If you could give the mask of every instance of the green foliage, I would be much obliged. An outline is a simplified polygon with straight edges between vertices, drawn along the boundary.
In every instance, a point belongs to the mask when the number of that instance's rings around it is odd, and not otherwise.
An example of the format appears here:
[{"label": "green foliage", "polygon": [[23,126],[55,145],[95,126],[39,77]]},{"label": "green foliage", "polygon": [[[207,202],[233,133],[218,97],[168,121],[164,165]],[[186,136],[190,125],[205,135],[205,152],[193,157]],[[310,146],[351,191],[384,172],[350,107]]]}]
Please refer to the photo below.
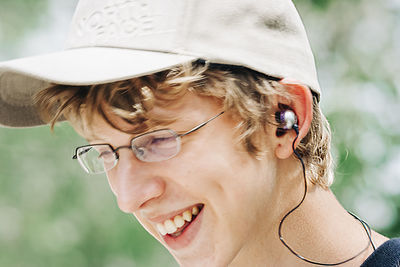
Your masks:
[{"label": "green foliage", "polygon": [[[356,212],[373,227],[389,237],[400,236],[400,127],[398,123],[400,81],[398,77],[400,49],[398,45],[400,24],[400,7],[393,1],[379,1],[357,0],[348,1],[332,0],[296,0],[295,3],[305,23],[316,58],[322,89],[322,107],[332,126],[334,152],[336,159],[336,179],[332,189],[346,208]],[[131,216],[120,212],[104,176],[85,176],[71,157],[75,146],[86,143],[66,124],[61,124],[52,135],[47,127],[22,130],[0,128],[0,266],[120,266],[175,266],[173,259]],[[62,0],[0,0],[0,59],[23,53],[19,49],[33,31],[49,26],[48,11],[50,3],[59,5]]]},{"label": "green foliage", "polygon": [[325,9],[329,6],[330,0],[311,0],[312,5],[316,8]]},{"label": "green foliage", "polygon": [[42,15],[46,13],[48,5],[48,0],[23,0],[25,1],[17,0],[0,0],[0,43],[5,44],[14,44],[18,43],[23,36],[25,32],[33,29],[39,25]]}]

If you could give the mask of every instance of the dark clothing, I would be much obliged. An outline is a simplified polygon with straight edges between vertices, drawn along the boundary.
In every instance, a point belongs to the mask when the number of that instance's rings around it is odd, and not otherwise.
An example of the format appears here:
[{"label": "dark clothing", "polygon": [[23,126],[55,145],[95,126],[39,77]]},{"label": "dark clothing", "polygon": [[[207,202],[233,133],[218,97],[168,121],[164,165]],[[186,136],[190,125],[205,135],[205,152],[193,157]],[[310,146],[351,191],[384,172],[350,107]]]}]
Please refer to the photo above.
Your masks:
[{"label": "dark clothing", "polygon": [[393,239],[389,240],[376,249],[376,251],[370,255],[367,259],[360,267],[400,267],[400,238],[396,238],[398,239]]}]

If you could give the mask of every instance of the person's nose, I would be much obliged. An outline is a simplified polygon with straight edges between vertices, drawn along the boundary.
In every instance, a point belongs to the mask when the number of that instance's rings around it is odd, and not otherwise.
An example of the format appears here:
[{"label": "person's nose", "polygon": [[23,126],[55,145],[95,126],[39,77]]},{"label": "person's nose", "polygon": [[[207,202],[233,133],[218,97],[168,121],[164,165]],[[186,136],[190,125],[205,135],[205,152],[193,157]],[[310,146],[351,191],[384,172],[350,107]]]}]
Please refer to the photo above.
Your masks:
[{"label": "person's nose", "polygon": [[115,195],[116,195],[119,208],[124,212],[128,213],[132,213],[138,210],[147,203],[160,197],[165,192],[165,181],[159,174],[158,176],[154,165],[155,163],[146,163],[138,160],[131,151],[127,150],[121,151],[118,163],[108,174],[108,177],[111,188]]}]

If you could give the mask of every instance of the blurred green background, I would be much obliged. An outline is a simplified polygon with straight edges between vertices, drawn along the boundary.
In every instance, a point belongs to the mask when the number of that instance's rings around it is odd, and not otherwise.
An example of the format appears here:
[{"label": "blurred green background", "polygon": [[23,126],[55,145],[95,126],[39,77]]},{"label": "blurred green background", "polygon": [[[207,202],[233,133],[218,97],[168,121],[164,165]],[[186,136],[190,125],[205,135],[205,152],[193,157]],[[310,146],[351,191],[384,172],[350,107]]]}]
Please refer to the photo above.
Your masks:
[{"label": "blurred green background", "polygon": [[[343,205],[363,218],[375,229],[390,237],[400,236],[400,102],[400,0],[295,0],[305,24],[315,55],[323,92],[321,105],[332,126],[334,150],[337,168],[333,189]],[[74,147],[86,143],[66,124],[60,124],[52,135],[47,127],[20,130],[0,128],[0,266],[94,266],[98,267],[165,266],[176,266],[175,262],[160,245],[142,229],[132,216],[120,212],[104,176],[86,176],[71,159]],[[55,51],[62,49],[76,0],[0,0],[0,61],[26,56]]]}]

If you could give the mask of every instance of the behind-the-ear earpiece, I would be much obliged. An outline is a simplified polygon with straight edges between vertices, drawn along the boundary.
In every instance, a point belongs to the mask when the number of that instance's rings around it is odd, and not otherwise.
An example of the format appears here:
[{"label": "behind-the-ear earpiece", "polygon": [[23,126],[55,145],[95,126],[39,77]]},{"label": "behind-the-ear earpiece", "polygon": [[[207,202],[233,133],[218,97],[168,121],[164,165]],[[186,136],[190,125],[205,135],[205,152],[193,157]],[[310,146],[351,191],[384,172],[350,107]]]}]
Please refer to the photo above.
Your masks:
[{"label": "behind-the-ear earpiece", "polygon": [[278,112],[275,113],[275,117],[276,121],[280,124],[280,128],[283,130],[289,130],[294,128],[297,127],[297,117],[293,111],[291,110],[286,110]]}]

